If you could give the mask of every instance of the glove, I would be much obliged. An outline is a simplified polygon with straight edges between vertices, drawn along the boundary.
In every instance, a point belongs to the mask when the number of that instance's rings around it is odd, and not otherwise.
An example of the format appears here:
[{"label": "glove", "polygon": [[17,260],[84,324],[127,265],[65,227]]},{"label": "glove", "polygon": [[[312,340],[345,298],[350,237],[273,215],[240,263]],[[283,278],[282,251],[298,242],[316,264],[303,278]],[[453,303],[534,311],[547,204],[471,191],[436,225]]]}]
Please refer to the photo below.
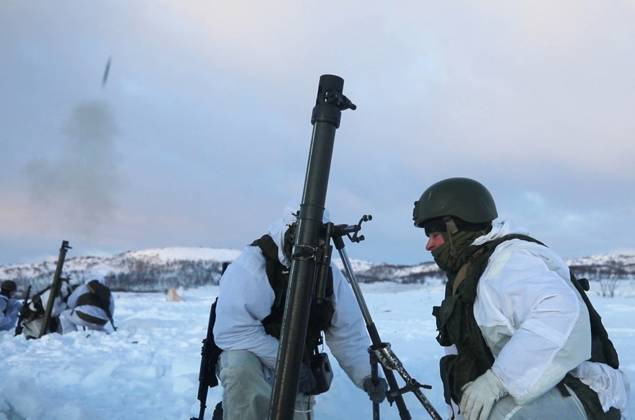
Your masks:
[{"label": "glove", "polygon": [[464,385],[462,389],[463,394],[460,403],[460,408],[465,420],[487,420],[494,405],[497,401],[508,393],[501,382],[489,368],[484,374],[480,376],[475,380]]},{"label": "glove", "polygon": [[376,379],[376,383],[374,383],[371,376],[364,377],[362,389],[368,394],[370,400],[374,403],[380,403],[386,398],[386,394],[388,389],[387,383],[385,379],[380,377]]},{"label": "glove", "polygon": [[298,387],[298,391],[308,395],[314,390],[317,385],[317,383],[312,371],[311,370],[308,365],[302,362],[299,373]]}]

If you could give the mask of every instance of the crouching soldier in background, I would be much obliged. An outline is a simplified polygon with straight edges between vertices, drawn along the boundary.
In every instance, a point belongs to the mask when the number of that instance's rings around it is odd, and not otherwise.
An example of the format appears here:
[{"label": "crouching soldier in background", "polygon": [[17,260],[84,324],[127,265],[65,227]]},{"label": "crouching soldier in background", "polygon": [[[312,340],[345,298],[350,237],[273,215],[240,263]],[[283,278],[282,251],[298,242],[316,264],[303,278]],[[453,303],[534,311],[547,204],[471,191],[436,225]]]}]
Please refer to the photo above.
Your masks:
[{"label": "crouching soldier in background", "polygon": [[[27,304],[21,308],[21,326],[22,334],[28,338],[39,338],[44,319],[45,308],[48,302],[50,293],[50,286],[33,295]],[[59,293],[54,300],[47,331],[44,333],[59,332],[59,316],[67,307],[66,303],[73,290],[73,288],[65,277],[62,281]]]},{"label": "crouching soldier in background", "polygon": [[[244,249],[242,253],[228,268],[221,279],[213,332],[216,345],[222,349],[217,366],[217,372],[223,388],[223,419],[238,420],[264,420],[268,415],[291,262],[291,254],[296,228],[295,209],[287,208],[282,219],[270,226],[268,233]],[[325,364],[326,354],[320,353],[318,348],[323,336],[333,355],[354,384],[365,391],[373,401],[380,402],[385,398],[387,386],[382,377],[375,385],[370,378],[370,367],[368,349],[370,341],[353,294],[340,271],[332,264],[328,277],[324,299],[313,299],[295,407],[294,420],[312,418],[313,395],[327,391],[331,381],[319,372],[326,372],[332,375],[329,364]]]},{"label": "crouching soldier in background", "polygon": [[11,280],[2,281],[0,288],[0,331],[8,330],[12,330],[15,326],[17,320],[21,305],[19,301],[15,297],[17,286],[15,282]]},{"label": "crouching soldier in background", "polygon": [[59,332],[63,334],[74,331],[87,329],[94,330],[105,330],[106,323],[110,322],[114,330],[116,330],[113,322],[114,306],[114,298],[109,288],[97,280],[92,280],[76,288],[68,298],[66,303],[68,308],[59,314]]}]

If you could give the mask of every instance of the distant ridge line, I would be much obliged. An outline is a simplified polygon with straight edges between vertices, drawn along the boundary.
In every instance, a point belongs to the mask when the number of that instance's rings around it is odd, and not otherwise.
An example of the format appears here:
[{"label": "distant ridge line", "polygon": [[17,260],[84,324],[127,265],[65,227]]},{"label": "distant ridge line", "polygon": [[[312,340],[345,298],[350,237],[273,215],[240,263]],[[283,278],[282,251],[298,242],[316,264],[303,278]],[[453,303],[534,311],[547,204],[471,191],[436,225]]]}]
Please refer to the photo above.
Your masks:
[{"label": "distant ridge line", "polygon": [[[233,261],[242,251],[235,249],[200,247],[167,247],[127,251],[112,256],[68,256],[64,274],[70,278],[72,283],[80,283],[95,278],[103,278],[113,289],[123,291],[148,292],[162,291],[175,287],[187,288],[218,284],[223,261]],[[423,284],[431,281],[438,282],[445,278],[434,262],[427,262],[411,265],[400,265],[385,263],[376,263],[360,260],[352,260],[353,268],[360,281],[369,283],[383,281],[407,284]],[[609,278],[621,280],[635,280],[635,253],[606,254],[570,259],[567,262],[576,276],[585,277],[593,281]],[[55,266],[55,259],[30,264],[0,265],[0,280],[10,279],[17,282],[21,291],[29,285],[35,290],[39,290],[49,285]]]}]

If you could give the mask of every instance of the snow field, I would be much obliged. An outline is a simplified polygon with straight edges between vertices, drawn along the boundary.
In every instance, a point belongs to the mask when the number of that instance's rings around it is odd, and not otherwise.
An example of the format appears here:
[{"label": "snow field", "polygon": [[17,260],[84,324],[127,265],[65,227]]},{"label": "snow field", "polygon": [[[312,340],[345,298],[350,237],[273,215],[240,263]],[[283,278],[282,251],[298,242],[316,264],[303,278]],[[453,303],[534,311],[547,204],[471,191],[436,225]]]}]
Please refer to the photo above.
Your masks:
[{"label": "snow field", "polygon": [[[57,334],[48,335],[39,340],[25,340],[10,333],[0,333],[0,420],[28,419],[35,420],[187,419],[198,414],[197,390],[201,343],[206,331],[210,305],[217,293],[217,287],[205,287],[182,292],[183,302],[168,302],[163,294],[116,293],[116,333],[77,332],[62,336]],[[443,295],[443,286],[404,285],[381,283],[362,286],[370,310],[383,340],[390,342],[394,351],[414,378],[434,387],[424,392],[436,408],[445,416],[441,382],[438,376],[438,360],[444,354],[434,338],[436,331],[434,319],[431,314],[432,306],[439,304]],[[631,379],[635,378],[635,355],[630,352],[635,344],[635,300],[628,298],[607,299],[591,296],[620,354],[622,367]],[[371,405],[364,393],[352,385],[331,355],[335,376],[330,392],[317,397],[316,419],[357,419],[372,418]],[[429,418],[420,404],[413,396],[406,395],[406,402],[413,418]],[[209,389],[207,419],[221,395],[220,388]],[[381,419],[399,419],[397,409],[384,403],[381,407]],[[627,414],[633,413],[634,404],[632,400]]]}]

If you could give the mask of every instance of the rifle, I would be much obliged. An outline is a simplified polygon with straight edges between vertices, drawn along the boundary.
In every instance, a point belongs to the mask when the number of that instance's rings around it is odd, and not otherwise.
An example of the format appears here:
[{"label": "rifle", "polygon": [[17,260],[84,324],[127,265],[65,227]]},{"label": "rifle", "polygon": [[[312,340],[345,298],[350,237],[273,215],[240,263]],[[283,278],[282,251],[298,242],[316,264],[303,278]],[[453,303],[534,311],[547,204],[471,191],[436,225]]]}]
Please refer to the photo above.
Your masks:
[{"label": "rifle", "polygon": [[62,279],[61,275],[67,251],[70,247],[68,241],[64,240],[60,248],[55,272],[51,286],[51,290],[49,296],[40,332],[38,338],[40,338],[47,333],[54,304],[55,299],[58,295],[60,291]]},{"label": "rifle", "polygon": [[218,380],[215,371],[217,360],[222,350],[215,345],[213,335],[213,327],[215,323],[217,298],[211,306],[206,337],[202,340],[201,361],[199,372],[199,384],[197,398],[200,402],[199,417],[193,417],[189,420],[203,420],[206,407],[207,394],[209,389],[218,385]]},{"label": "rifle", "polygon": [[24,315],[27,309],[28,302],[29,296],[30,298],[31,285],[29,285],[26,292],[22,305],[20,309],[20,312],[18,317],[14,335],[16,336],[22,333],[22,331],[23,327],[22,327],[21,323],[24,317]]},{"label": "rifle", "polygon": [[[204,420],[204,415],[206,407],[207,394],[209,389],[218,385],[218,380],[215,372],[218,359],[222,350],[215,343],[213,333],[213,328],[215,324],[216,316],[216,312],[217,298],[211,306],[208,323],[206,338],[202,340],[201,358],[201,362],[199,370],[199,385],[197,398],[200,402],[199,417],[190,417],[190,420]],[[214,412],[213,420],[219,415],[222,417],[222,404],[218,403]],[[222,276],[229,265],[229,262],[224,262],[221,271]]]},{"label": "rifle", "polygon": [[111,314],[109,309],[107,309],[106,312],[107,316],[112,327],[115,332],[117,331],[117,329],[115,325]]}]

